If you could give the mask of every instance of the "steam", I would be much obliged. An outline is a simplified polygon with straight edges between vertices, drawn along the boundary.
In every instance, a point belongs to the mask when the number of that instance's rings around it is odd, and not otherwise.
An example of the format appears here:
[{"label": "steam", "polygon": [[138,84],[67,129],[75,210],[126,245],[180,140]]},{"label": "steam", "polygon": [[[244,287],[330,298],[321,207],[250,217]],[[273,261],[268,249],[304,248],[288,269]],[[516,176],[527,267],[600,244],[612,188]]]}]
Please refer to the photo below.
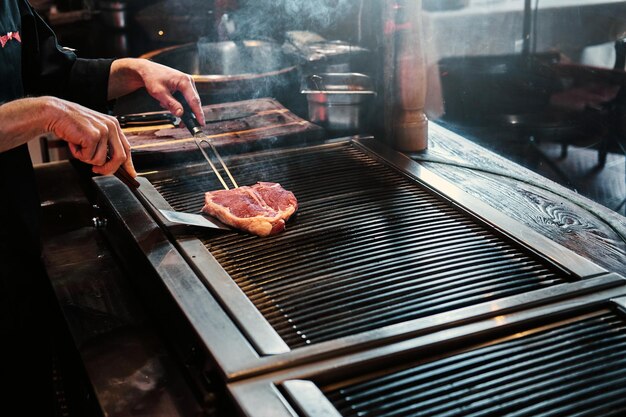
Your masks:
[{"label": "steam", "polygon": [[[300,55],[297,47],[292,48],[286,37],[287,32],[295,31],[315,33],[329,40],[339,39],[346,41],[356,40],[359,30],[355,21],[359,18],[364,0],[238,0],[236,9],[223,10],[226,14],[220,16],[215,29],[217,37],[200,37],[197,41],[199,74],[237,75],[244,74],[275,74],[271,76],[255,78],[254,82],[242,84],[222,98],[231,101],[268,97],[272,97],[301,117],[306,117],[306,101],[299,93],[302,75],[299,64],[308,62]],[[233,41],[229,44],[218,41]]]},{"label": "steam", "polygon": [[353,13],[356,4],[354,0],[271,0],[266,1],[252,0],[240,0],[240,10],[231,13],[236,27],[236,36],[240,39],[265,39],[269,37],[280,42],[286,31],[293,30],[308,30],[316,32],[322,32],[333,26],[338,24],[342,17]]}]

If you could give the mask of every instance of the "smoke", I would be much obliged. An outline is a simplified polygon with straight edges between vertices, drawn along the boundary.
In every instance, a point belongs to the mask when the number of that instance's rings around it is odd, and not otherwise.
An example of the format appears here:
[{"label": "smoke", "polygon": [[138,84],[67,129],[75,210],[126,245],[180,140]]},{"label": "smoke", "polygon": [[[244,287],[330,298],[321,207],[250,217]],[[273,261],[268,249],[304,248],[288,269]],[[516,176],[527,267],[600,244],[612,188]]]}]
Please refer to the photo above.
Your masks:
[{"label": "smoke", "polygon": [[340,25],[343,17],[354,14],[359,2],[354,0],[245,0],[240,0],[240,9],[231,13],[236,26],[236,36],[240,39],[260,39],[271,38],[281,41],[286,31],[293,30],[308,30],[319,33],[325,31],[334,26]]},{"label": "smoke", "polygon": [[[268,97],[273,97],[300,116],[306,117],[306,99],[299,94],[301,73],[301,67],[291,70],[296,64],[307,63],[296,49],[282,48],[287,31],[310,31],[330,40],[339,39],[349,41],[357,35],[357,21],[363,0],[238,0],[236,9],[225,8],[221,10],[227,15],[219,14],[216,30],[217,38],[212,37],[200,38],[197,43],[200,73],[236,75],[243,74],[266,74],[284,71],[277,75],[255,78],[254,82],[242,84],[228,97],[229,101]],[[227,46],[214,40],[230,40],[235,42]],[[241,42],[252,40],[269,42]]]}]

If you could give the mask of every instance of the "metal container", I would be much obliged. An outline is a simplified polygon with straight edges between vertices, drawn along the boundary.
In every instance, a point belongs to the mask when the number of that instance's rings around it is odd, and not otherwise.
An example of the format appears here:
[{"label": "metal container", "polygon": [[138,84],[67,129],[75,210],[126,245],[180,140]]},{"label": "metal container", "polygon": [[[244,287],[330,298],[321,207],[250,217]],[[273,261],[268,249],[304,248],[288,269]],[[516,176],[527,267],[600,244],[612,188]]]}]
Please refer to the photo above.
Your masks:
[{"label": "metal container", "polygon": [[373,86],[370,76],[358,73],[324,73],[306,77],[301,93],[306,95],[308,103],[308,115],[311,122],[318,124],[333,132],[350,133],[362,132],[367,126],[365,122],[367,114],[371,109],[372,98],[377,94],[373,91]]}]

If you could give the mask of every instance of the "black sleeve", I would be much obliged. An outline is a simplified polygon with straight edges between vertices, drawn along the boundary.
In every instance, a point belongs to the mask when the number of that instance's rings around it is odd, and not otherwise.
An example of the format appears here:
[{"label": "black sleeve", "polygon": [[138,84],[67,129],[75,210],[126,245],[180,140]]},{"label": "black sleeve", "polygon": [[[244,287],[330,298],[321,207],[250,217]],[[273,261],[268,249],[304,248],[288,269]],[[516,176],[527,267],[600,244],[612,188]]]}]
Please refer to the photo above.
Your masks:
[{"label": "black sleeve", "polygon": [[69,79],[67,99],[77,102],[91,108],[104,112],[108,109],[108,103],[107,99],[108,93],[108,83],[111,65],[114,60],[108,59],[83,59],[77,58],[72,68]]},{"label": "black sleeve", "polygon": [[54,32],[26,2],[22,0],[22,70],[24,87],[27,95],[51,95],[70,100],[100,111],[107,111],[107,93],[110,68],[113,59],[102,59],[90,60],[77,58],[74,53],[59,46]]}]

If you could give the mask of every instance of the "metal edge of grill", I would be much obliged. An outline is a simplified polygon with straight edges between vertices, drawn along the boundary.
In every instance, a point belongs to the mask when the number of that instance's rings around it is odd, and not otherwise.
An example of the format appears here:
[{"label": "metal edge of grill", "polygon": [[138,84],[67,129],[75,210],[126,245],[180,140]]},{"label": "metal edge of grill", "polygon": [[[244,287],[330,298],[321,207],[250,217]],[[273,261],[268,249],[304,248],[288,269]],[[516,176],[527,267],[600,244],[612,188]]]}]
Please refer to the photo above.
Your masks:
[{"label": "metal edge of grill", "polygon": [[[214,328],[196,320],[194,324],[199,334],[214,334],[208,348],[217,359],[228,378],[233,379],[266,371],[272,369],[322,358],[348,350],[360,349],[415,335],[436,331],[473,319],[523,308],[542,302],[546,302],[621,284],[624,280],[616,275],[605,275],[603,270],[572,253],[574,268],[582,275],[595,276],[599,278],[559,286],[501,299],[496,303],[486,303],[460,309],[451,314],[445,313],[385,328],[297,349],[290,350],[253,305],[197,238],[177,240],[170,237],[180,252],[230,317],[252,345],[251,349],[244,349],[246,356],[233,361],[231,347],[220,341],[221,335],[215,333]],[[150,202],[144,205],[157,219],[153,208],[171,208],[149,182],[142,181],[140,199],[148,198]],[[185,309],[198,309],[198,304],[186,305],[186,300],[176,293],[178,303]],[[404,170],[405,176],[418,177],[426,172],[418,166],[408,173]],[[549,241],[549,251],[561,253],[567,250]],[[408,162],[401,159],[394,162],[401,167]],[[455,195],[445,197],[455,202]],[[346,146],[342,143],[335,144],[325,146]],[[170,225],[159,222],[167,230]],[[154,265],[157,272],[163,265]],[[204,317],[212,315],[209,310]],[[202,337],[205,342],[210,336]]]},{"label": "metal edge of grill", "polygon": [[[345,417],[336,406],[337,398],[330,398],[338,390],[357,385],[373,386],[376,380],[384,380],[398,373],[406,372],[416,365],[438,369],[436,361],[449,360],[453,369],[457,355],[480,353],[482,349],[496,348],[508,342],[524,341],[528,337],[597,318],[609,315],[619,322],[622,329],[626,329],[626,286],[616,288],[570,300],[562,301],[501,316],[463,324],[453,328],[361,352],[348,354],[320,362],[300,366],[252,378],[228,383],[228,389],[243,417]],[[348,404],[349,415],[367,415],[377,410],[365,409],[353,410]],[[492,400],[487,398],[484,402],[494,406],[495,412],[486,416],[499,415],[497,399]],[[621,407],[626,410],[626,403],[623,399],[626,384],[621,384]],[[604,333],[611,336],[615,331],[610,329]],[[625,339],[626,332],[622,332],[620,340]],[[364,395],[358,391],[353,391],[353,395]],[[619,355],[626,358],[625,350]],[[563,343],[567,344],[569,340],[564,338]],[[399,415],[414,415],[409,412]],[[452,375],[457,371],[450,369]]]}]

